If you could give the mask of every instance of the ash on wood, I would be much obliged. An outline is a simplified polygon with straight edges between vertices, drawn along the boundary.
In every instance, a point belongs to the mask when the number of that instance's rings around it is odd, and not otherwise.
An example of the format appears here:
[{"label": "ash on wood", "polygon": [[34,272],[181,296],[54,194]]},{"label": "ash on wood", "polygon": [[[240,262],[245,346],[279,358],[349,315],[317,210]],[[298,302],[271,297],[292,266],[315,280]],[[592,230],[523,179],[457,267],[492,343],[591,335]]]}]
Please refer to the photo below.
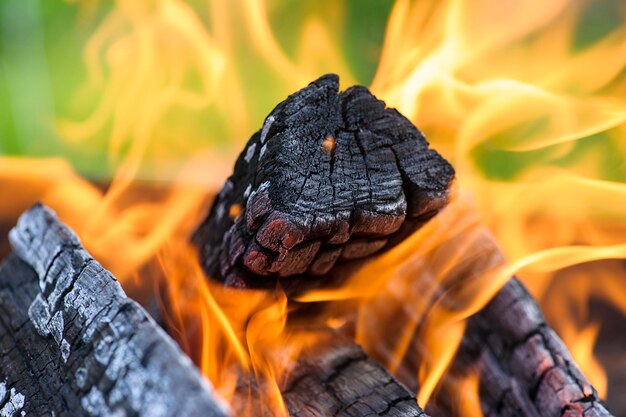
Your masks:
[{"label": "ash on wood", "polygon": [[[205,270],[211,277],[239,287],[271,287],[279,280],[286,290],[326,285],[348,275],[351,269],[373,255],[389,249],[434,215],[447,203],[449,186],[455,174],[449,164],[429,147],[420,132],[395,110],[389,109],[363,87],[353,87],[339,94],[337,76],[326,75],[288,98],[272,111],[261,130],[251,138],[236,163],[234,171],[214,203],[209,215],[194,235]],[[595,392],[579,371],[563,344],[545,322],[537,305],[516,280],[506,285],[485,310],[472,319],[451,374],[466,375],[468,371],[477,369],[480,375],[481,401],[487,416],[609,416]],[[357,370],[361,363],[373,364],[354,343],[326,351],[320,342],[320,353],[310,362],[301,362],[283,395],[292,415],[323,415],[337,413],[341,415],[386,414],[385,395],[378,397],[390,379],[394,389],[401,386],[384,371],[363,392],[375,393],[362,402],[338,398],[337,388],[354,400],[362,369],[351,375],[352,363]],[[435,407],[440,412],[445,409],[445,399]],[[341,379],[340,389],[328,382]],[[399,394],[398,404],[405,405],[404,394]]]},{"label": "ash on wood", "polygon": [[480,378],[480,397],[485,416],[513,417],[518,416],[543,417],[605,417],[612,416],[599,399],[596,391],[582,374],[561,340],[546,322],[537,304],[521,283],[515,278],[506,284],[486,307],[469,320],[467,330],[450,372],[452,376],[478,371]]},{"label": "ash on wood", "polygon": [[78,415],[101,416],[226,416],[224,406],[214,395],[211,387],[177,346],[137,303],[127,298],[116,279],[100,265],[82,248],[78,239],[69,229],[61,224],[50,210],[39,205],[24,214],[10,234],[10,242],[14,252],[0,267],[0,416],[37,415],[73,416]]},{"label": "ash on wood", "polygon": [[270,287],[283,277],[317,277],[313,281],[326,279],[339,269],[334,266],[353,264],[391,247],[432,217],[447,203],[449,186],[454,176],[453,168],[435,151],[430,149],[422,133],[395,109],[387,108],[364,87],[356,86],[339,93],[337,75],[325,75],[280,103],[266,119],[262,129],[253,135],[235,164],[234,172],[215,201],[208,217],[193,235],[207,274],[232,286],[245,287]]},{"label": "ash on wood", "polygon": [[332,415],[338,417],[385,416],[394,417],[427,417],[417,404],[415,395],[397,381],[380,364],[368,357],[362,349],[353,342],[335,333],[330,332],[327,336],[322,338],[311,350],[307,351],[299,358],[298,363],[282,392],[285,403],[292,417],[320,417]]}]

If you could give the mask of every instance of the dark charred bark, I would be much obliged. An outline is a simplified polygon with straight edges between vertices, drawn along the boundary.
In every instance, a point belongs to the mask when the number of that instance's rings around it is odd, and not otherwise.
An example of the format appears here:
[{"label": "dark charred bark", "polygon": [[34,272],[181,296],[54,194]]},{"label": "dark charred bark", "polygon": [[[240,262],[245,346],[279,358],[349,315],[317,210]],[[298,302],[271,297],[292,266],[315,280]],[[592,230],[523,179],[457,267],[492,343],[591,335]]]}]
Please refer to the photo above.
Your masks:
[{"label": "dark charred bark", "polygon": [[[209,215],[193,236],[205,270],[212,277],[232,286],[245,287],[273,287],[279,281],[288,291],[299,292],[309,285],[318,286],[337,282],[364,260],[393,246],[436,214],[448,201],[449,187],[454,175],[453,169],[440,155],[430,149],[422,134],[404,117],[378,100],[365,87],[354,87],[339,94],[337,76],[326,75],[289,97],[275,108],[267,118],[262,129],[251,138],[236,163],[234,171],[214,203]],[[333,333],[321,340],[298,360],[282,393],[291,416],[426,416],[417,404],[415,396],[391,376],[383,367],[368,357],[358,345]],[[238,396],[243,398],[255,397],[256,382],[242,383]]]},{"label": "dark charred bark", "polygon": [[[428,145],[422,134],[404,117],[378,100],[365,87],[353,87],[339,94],[337,76],[327,75],[287,98],[272,111],[261,130],[251,138],[236,163],[234,172],[216,200],[208,217],[194,235],[206,273],[228,285],[242,287],[273,287],[279,280],[289,291],[338,282],[372,255],[388,250],[435,215],[446,203],[454,173],[450,165]],[[226,416],[224,406],[187,357],[137,303],[127,298],[117,281],[82,248],[76,236],[41,205],[26,212],[9,235],[13,253],[0,267],[0,415],[180,416]],[[524,287],[515,278],[479,313],[470,319],[464,339],[431,409],[437,415],[448,413],[445,385],[474,371],[480,375],[480,403],[486,416],[581,417],[606,417],[610,415]],[[302,354],[281,391],[291,416],[425,416],[412,393],[354,343],[331,332]]]},{"label": "dark charred bark", "polygon": [[[437,213],[447,203],[450,184],[454,174],[449,164],[429,147],[422,134],[404,117],[375,98],[365,87],[353,87],[340,94],[336,75],[326,75],[287,98],[270,113],[261,130],[252,136],[236,163],[233,173],[217,198],[207,218],[194,235],[205,271],[213,278],[237,287],[272,287],[278,282],[290,293],[312,287],[338,283],[365,260],[392,247]],[[595,392],[579,371],[563,344],[545,322],[537,305],[517,281],[511,281],[482,312],[470,320],[466,335],[450,375],[465,375],[471,370],[479,371],[482,405],[487,415],[510,416],[603,416],[610,415],[598,400]],[[338,348],[331,343],[328,351],[321,342],[318,358],[300,364],[283,395],[292,415],[346,415],[379,414],[385,409],[383,396],[356,402],[339,400],[327,379],[344,378],[333,370],[337,367],[349,374],[339,388],[349,394],[362,381],[360,364],[372,364],[357,346],[351,344]],[[381,393],[391,377],[380,367],[381,372],[364,392]],[[445,400],[435,408],[445,411]],[[391,378],[394,389],[400,386]]]},{"label": "dark charred bark", "polygon": [[85,251],[74,234],[59,222],[51,211],[39,205],[24,214],[9,235],[13,252],[0,268],[0,415],[67,416],[225,416],[226,412],[209,384],[176,345],[137,303],[127,298],[117,280]]},{"label": "dark charred bark", "polygon": [[319,284],[341,280],[352,267],[371,255],[387,250],[432,217],[447,203],[450,184],[454,174],[452,167],[435,151],[430,149],[421,132],[396,110],[388,108],[364,87],[356,86],[339,93],[337,75],[326,75],[290,96],[271,112],[260,131],[254,134],[237,160],[233,173],[216,199],[208,217],[193,236],[208,275],[229,285],[243,287],[273,287],[279,279],[284,287],[301,289],[306,282]]},{"label": "dark charred bark", "polygon": [[298,363],[282,393],[287,407],[292,417],[321,417],[325,416],[348,417],[380,416],[401,417],[427,417],[417,404],[415,395],[397,381],[380,364],[368,357],[362,349],[353,342],[334,333],[330,333],[299,358]]},{"label": "dark charred bark", "polygon": [[[537,304],[521,283],[516,278],[508,282],[485,308],[469,320],[467,330],[448,377],[454,382],[454,377],[477,371],[480,377],[480,397],[485,416],[576,417],[603,417],[612,416],[599,399],[595,390],[582,374],[560,339],[547,323]],[[445,398],[445,388],[442,393]]]}]

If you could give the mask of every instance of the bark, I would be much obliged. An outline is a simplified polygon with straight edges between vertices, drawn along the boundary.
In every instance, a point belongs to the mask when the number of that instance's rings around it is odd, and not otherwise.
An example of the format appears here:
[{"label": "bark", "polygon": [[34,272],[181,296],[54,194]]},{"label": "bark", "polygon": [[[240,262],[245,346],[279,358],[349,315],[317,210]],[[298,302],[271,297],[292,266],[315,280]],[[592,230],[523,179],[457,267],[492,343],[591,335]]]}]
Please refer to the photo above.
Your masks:
[{"label": "bark", "polygon": [[279,279],[284,287],[300,290],[308,283],[335,282],[346,276],[353,267],[372,255],[389,249],[437,213],[448,202],[448,190],[454,174],[452,167],[435,151],[430,149],[421,132],[394,109],[387,108],[364,87],[356,86],[339,93],[337,75],[326,75],[290,96],[272,111],[261,130],[254,134],[237,160],[233,173],[217,198],[207,218],[193,236],[208,275],[229,285],[243,287],[273,287]]},{"label": "bark", "polygon": [[[320,286],[338,282],[363,261],[393,246],[433,216],[447,203],[449,187],[454,175],[453,169],[440,155],[430,149],[422,134],[404,117],[378,100],[365,87],[354,87],[339,94],[337,76],[326,75],[287,98],[272,111],[261,130],[252,136],[236,163],[234,171],[217,198],[207,218],[193,236],[207,275],[231,286],[244,287],[273,287],[279,282],[290,293],[302,291],[309,285]],[[318,343],[316,348],[301,357],[282,395],[292,416],[424,415],[413,395],[352,342],[334,337]],[[244,395],[254,391],[255,382],[242,383]]]},{"label": "bark", "polygon": [[451,378],[477,370],[480,376],[480,397],[485,416],[575,417],[603,417],[612,415],[599,399],[595,390],[582,374],[561,340],[546,322],[537,303],[518,280],[514,278],[506,284],[489,304],[469,321],[465,336],[449,373]]},{"label": "bark", "polygon": [[[337,284],[365,260],[394,246],[438,212],[448,202],[448,192],[454,173],[449,164],[429,147],[422,134],[404,117],[378,100],[365,87],[354,87],[339,93],[337,76],[326,75],[287,98],[270,113],[261,130],[252,136],[236,163],[234,171],[216,200],[207,218],[193,236],[207,275],[228,285],[243,287],[273,287],[277,282],[291,294],[313,287]],[[466,336],[452,371],[462,375],[477,368],[480,374],[481,400],[486,414],[506,416],[609,415],[559,339],[545,322],[537,305],[516,280],[506,285],[486,309],[470,321]],[[300,367],[302,376],[283,393],[293,415],[325,409],[331,415],[352,402],[337,401],[327,379],[335,380],[333,357],[342,357],[342,349],[333,347],[328,354]],[[360,348],[350,344],[345,353],[348,370],[362,358]],[[341,387],[348,392],[364,380],[355,373]],[[370,388],[379,393],[386,386],[385,377],[380,375]],[[371,414],[381,413],[381,408],[372,408]]]},{"label": "bark", "polygon": [[0,416],[36,415],[77,416],[226,416],[225,408],[214,394],[210,385],[177,346],[137,303],[127,298],[118,282],[82,248],[78,239],[68,228],[62,225],[51,211],[39,205],[24,214],[9,235],[13,252],[0,268]]},{"label": "bark", "polygon": [[[432,217],[446,204],[454,172],[448,163],[429,147],[422,135],[409,121],[359,86],[339,93],[337,76],[324,76],[279,104],[266,119],[263,128],[250,139],[206,220],[194,235],[206,273],[228,285],[243,287],[272,287],[278,283],[293,291],[338,282],[369,257],[389,249]],[[118,282],[81,247],[78,238],[47,209],[37,205],[23,216],[9,235],[13,252],[0,268],[0,416],[51,415],[226,416],[225,408],[188,358],[138,304],[126,297]],[[445,384],[474,371],[480,374],[481,405],[486,416],[611,416],[553,331],[546,323],[536,303],[517,280],[512,280],[469,324],[461,346],[432,410],[446,413]],[[291,416],[425,416],[411,393],[357,345],[332,333],[302,355],[281,392]]]},{"label": "bark", "polygon": [[319,341],[311,350],[307,351],[299,358],[298,363],[282,393],[287,407],[292,417],[320,417],[325,416],[348,417],[382,416],[397,417],[427,417],[417,404],[415,395],[397,381],[380,364],[368,357],[362,349],[353,342],[334,333],[330,333]]}]

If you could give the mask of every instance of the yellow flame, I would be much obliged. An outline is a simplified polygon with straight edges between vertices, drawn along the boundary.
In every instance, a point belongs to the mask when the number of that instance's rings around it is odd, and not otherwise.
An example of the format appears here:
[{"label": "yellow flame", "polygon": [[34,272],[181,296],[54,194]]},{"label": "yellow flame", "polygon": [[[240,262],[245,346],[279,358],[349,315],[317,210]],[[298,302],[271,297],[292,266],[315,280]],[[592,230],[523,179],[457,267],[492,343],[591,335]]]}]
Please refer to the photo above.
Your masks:
[{"label": "yellow flame", "polygon": [[479,375],[475,373],[474,374],[470,374],[464,379],[459,382],[457,403],[458,401],[457,409],[462,410],[468,414],[466,415],[479,416],[483,416],[480,401],[478,394],[479,390]]},{"label": "yellow flame", "polygon": [[[416,390],[422,406],[431,398],[446,371],[464,330],[464,320],[483,306],[512,274],[518,274],[544,303],[546,313],[602,396],[607,392],[607,376],[593,355],[593,346],[602,326],[586,314],[577,318],[566,306],[572,303],[585,312],[592,296],[609,302],[626,315],[623,270],[599,260],[626,258],[625,169],[626,137],[626,26],[623,21],[613,29],[580,47],[575,40],[583,16],[597,3],[573,0],[519,0],[513,5],[497,0],[397,0],[389,17],[378,68],[371,86],[374,93],[398,109],[426,133],[433,146],[452,161],[457,171],[459,195],[446,210],[392,251],[368,264],[340,288],[315,290],[299,297],[301,302],[328,301],[330,314],[320,319],[333,329],[349,328],[354,315],[356,340]],[[234,291],[205,279],[187,237],[206,212],[208,201],[230,172],[231,162],[241,145],[258,126],[272,105],[325,71],[338,72],[346,86],[354,83],[342,39],[347,7],[343,1],[308,6],[291,34],[295,47],[285,48],[276,15],[288,2],[210,0],[201,5],[181,0],[117,0],[87,42],[84,55],[88,79],[57,126],[59,135],[78,150],[107,144],[109,163],[116,174],[106,191],[79,177],[65,161],[2,157],[0,164],[0,196],[13,203],[0,209],[1,218],[9,222],[31,203],[41,198],[75,229],[89,250],[121,279],[126,289],[140,298],[154,284],[171,331],[225,398],[235,403],[241,375],[254,375],[274,413],[286,414],[279,389],[307,338],[295,335],[288,323],[289,308],[283,292]],[[477,412],[477,375],[455,387],[464,414]],[[96,17],[97,2],[81,2],[84,16]],[[560,275],[575,278],[577,291],[563,290]],[[254,405],[245,402],[243,415],[255,413]],[[259,84],[272,95],[259,95]]]},{"label": "yellow flame", "polygon": [[[554,272],[567,267],[600,259],[626,257],[626,219],[621,208],[626,197],[624,161],[610,173],[602,169],[612,152],[624,152],[623,138],[626,133],[626,104],[623,99],[625,66],[626,30],[624,22],[591,45],[575,48],[573,40],[580,17],[594,4],[567,0],[551,2],[524,0],[512,7],[496,1],[401,1],[397,1],[390,17],[379,69],[372,85],[373,91],[395,106],[426,132],[434,147],[443,151],[454,162],[462,190],[473,195],[484,222],[492,230],[510,263],[467,282],[461,291],[440,297],[425,321],[439,329],[454,329],[458,321],[480,308],[512,274],[519,273],[537,294],[548,285]],[[583,323],[583,327],[562,329],[562,335],[603,396],[607,381],[591,352],[598,326]],[[424,373],[423,361],[419,377],[422,384],[419,397],[423,402],[429,397],[449,356],[446,349],[432,347],[430,351],[432,370]],[[500,171],[510,171],[509,175],[491,174],[481,161],[497,165]],[[443,310],[437,320],[437,305],[455,304],[455,314]],[[567,314],[555,321],[556,329],[567,325]],[[588,301],[592,291],[583,289],[579,296]],[[388,255],[390,263],[399,260]],[[507,167],[505,163],[521,165]]]}]

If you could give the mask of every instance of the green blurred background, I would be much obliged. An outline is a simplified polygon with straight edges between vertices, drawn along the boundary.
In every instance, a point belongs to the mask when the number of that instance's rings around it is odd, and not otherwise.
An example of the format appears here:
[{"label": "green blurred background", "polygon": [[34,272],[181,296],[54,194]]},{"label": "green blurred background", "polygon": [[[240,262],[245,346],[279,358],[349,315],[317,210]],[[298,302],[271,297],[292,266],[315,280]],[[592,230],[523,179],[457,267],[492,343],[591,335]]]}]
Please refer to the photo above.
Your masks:
[{"label": "green blurred background", "polygon": [[[80,175],[97,182],[107,183],[118,169],[124,156],[129,153],[138,133],[130,126],[147,118],[159,90],[173,85],[178,93],[203,91],[201,56],[185,47],[186,25],[172,27],[165,16],[154,17],[149,6],[154,0],[85,0],[80,2],[55,0],[0,0],[0,156],[60,157],[68,161]],[[229,166],[242,144],[258,128],[272,107],[305,83],[325,72],[340,72],[344,88],[349,83],[370,84],[377,69],[386,27],[394,2],[390,0],[289,0],[268,2],[267,16],[272,33],[284,54],[301,70],[302,74],[281,73],[272,59],[260,52],[251,33],[247,16],[249,1],[168,0],[198,19],[206,36],[227,52],[222,77],[206,105],[169,104],[158,119],[149,123],[144,137],[148,140],[140,174],[145,179],[164,179],[201,150],[212,152]],[[620,186],[626,179],[626,151],[623,126],[576,139],[570,143],[552,145],[529,151],[510,151],[500,144],[524,140],[547,128],[546,120],[538,118],[486,137],[466,155],[486,182],[511,182],[533,167],[553,167],[588,178],[608,181]],[[577,17],[575,30],[567,46],[574,52],[585,52],[626,22],[623,0],[571,1],[585,6]],[[116,47],[141,42],[144,32],[152,35],[154,54],[148,61],[152,68],[134,68],[133,63],[141,54],[122,57],[117,74],[111,65]],[[72,138],[63,127],[66,122],[79,124],[93,116],[99,108],[105,108],[102,124],[79,138]],[[93,80],[94,71],[88,72],[86,52],[96,33],[104,34],[95,59],[102,78]],[[626,74],[620,73],[605,87],[588,95],[626,92]],[[190,67],[182,82],[174,82],[166,76],[175,71],[177,52]],[[615,225],[625,225],[621,207],[601,207],[615,213]],[[622,349],[618,354],[622,368],[610,367],[621,381],[626,375]],[[120,145],[112,151],[111,138],[117,126],[120,130]],[[217,16],[218,9],[210,7],[210,3],[221,3],[227,13]],[[538,35],[532,33],[519,42],[531,44]],[[585,102],[585,94],[569,91],[570,96]],[[615,326],[605,326],[606,339],[610,339]],[[113,104],[104,105],[107,92],[112,92]],[[518,238],[533,238],[520,227]],[[517,201],[522,206],[533,197],[525,195]],[[617,388],[611,399],[614,404],[621,391]],[[531,66],[537,63],[520,60],[519,65]],[[153,75],[159,79],[154,83],[143,81]],[[582,236],[574,236],[576,244],[585,243]],[[121,76],[117,84],[109,84],[113,76]],[[128,84],[123,83],[124,70],[129,74]],[[327,43],[333,45],[335,54],[328,53]],[[165,25],[161,39],[157,25]],[[115,106],[116,101],[125,101],[126,107]],[[486,207],[493,195],[485,193]],[[499,213],[507,223],[508,213]],[[612,380],[612,387],[625,386],[619,384]],[[103,31],[108,23],[114,28]],[[580,201],[573,209],[588,202]],[[444,156],[454,158],[454,151]],[[623,238],[617,231],[615,240]]]},{"label": "green blurred background", "polygon": [[[95,112],[108,87],[104,84],[89,87],[85,56],[87,42],[104,24],[114,9],[124,4],[150,3],[150,1],[86,1],[1,0],[0,8],[0,154],[41,157],[58,156],[65,157],[82,176],[97,180],[110,178],[118,167],[120,158],[111,158],[110,140],[113,121],[121,114],[111,114],[103,127],[78,140],[67,139],[58,124],[65,121],[80,122]],[[198,108],[171,106],[164,114],[161,121],[151,125],[150,149],[143,164],[142,175],[148,178],[203,149],[209,149],[228,158],[256,130],[272,107],[303,83],[286,83],[253,43],[245,13],[249,4],[244,0],[225,1],[227,12],[223,18],[231,37],[227,43],[231,51],[225,71],[238,81],[247,114],[245,125],[214,103]],[[308,70],[310,80],[324,72],[339,72],[345,81],[369,85],[376,70],[388,18],[394,2],[390,0],[345,0],[333,2],[304,1],[269,1],[267,13],[272,32],[286,56],[306,68],[308,62],[316,62]],[[544,164],[572,170],[589,153],[600,152],[604,163],[597,165],[597,178],[613,181],[626,181],[626,165],[622,149],[606,137],[612,132],[603,132],[580,140],[567,152],[551,147],[529,152],[510,152],[497,145],[502,138],[523,138],[542,128],[540,119],[488,139],[471,151],[472,159],[486,177],[498,180],[512,180],[531,166]],[[582,11],[571,44],[573,50],[586,50],[624,23],[623,6],[621,0],[604,0],[587,6]],[[342,62],[330,55],[325,64],[318,54],[308,61],[302,52],[304,33],[311,19],[321,24],[330,35]],[[190,7],[211,36],[216,32],[214,10],[205,1],[191,0],[180,3]],[[108,77],[107,48],[128,34],[121,24],[116,33],[105,40],[99,53],[104,77]],[[191,91],[201,89],[198,73],[191,73],[186,87]],[[127,152],[134,137],[126,137],[120,152]],[[155,165],[155,160],[171,159],[172,163]],[[219,93],[229,95],[225,87]],[[146,104],[137,102],[137,108]]]},{"label": "green blurred background", "polygon": [[[108,130],[103,128],[85,141],[66,141],[57,127],[58,120],[81,121],[93,112],[104,89],[92,91],[91,95],[80,93],[88,80],[84,55],[87,42],[116,5],[110,1],[92,1],[76,2],[40,0],[2,0],[0,6],[0,154],[41,157],[61,156],[67,159],[81,175],[94,179],[106,179],[113,175],[117,165],[108,158]],[[268,13],[274,34],[287,54],[295,54],[303,17],[317,14],[322,21],[345,23],[333,27],[350,70],[358,82],[367,85],[375,72],[386,23],[393,1],[355,0],[339,2],[331,8],[312,0],[281,2],[280,7],[272,7]],[[245,32],[246,23],[236,12],[246,7],[243,1],[234,1],[229,18],[229,25],[239,25],[241,34],[235,41],[234,55],[239,62],[227,70],[239,72],[236,77],[242,81],[249,110],[251,126],[259,126],[263,118],[290,90],[260,58]],[[173,109],[169,126],[178,125],[174,146],[165,139],[162,146],[169,146],[172,154],[183,158],[203,145],[217,149],[226,149],[247,139],[243,137],[232,138],[227,117],[217,117],[211,105],[203,109],[187,110]],[[204,1],[184,2],[191,5],[210,33],[212,16]],[[182,138],[186,130],[191,138]],[[185,147],[184,141],[194,144]],[[329,61],[328,71],[334,67]]]}]

